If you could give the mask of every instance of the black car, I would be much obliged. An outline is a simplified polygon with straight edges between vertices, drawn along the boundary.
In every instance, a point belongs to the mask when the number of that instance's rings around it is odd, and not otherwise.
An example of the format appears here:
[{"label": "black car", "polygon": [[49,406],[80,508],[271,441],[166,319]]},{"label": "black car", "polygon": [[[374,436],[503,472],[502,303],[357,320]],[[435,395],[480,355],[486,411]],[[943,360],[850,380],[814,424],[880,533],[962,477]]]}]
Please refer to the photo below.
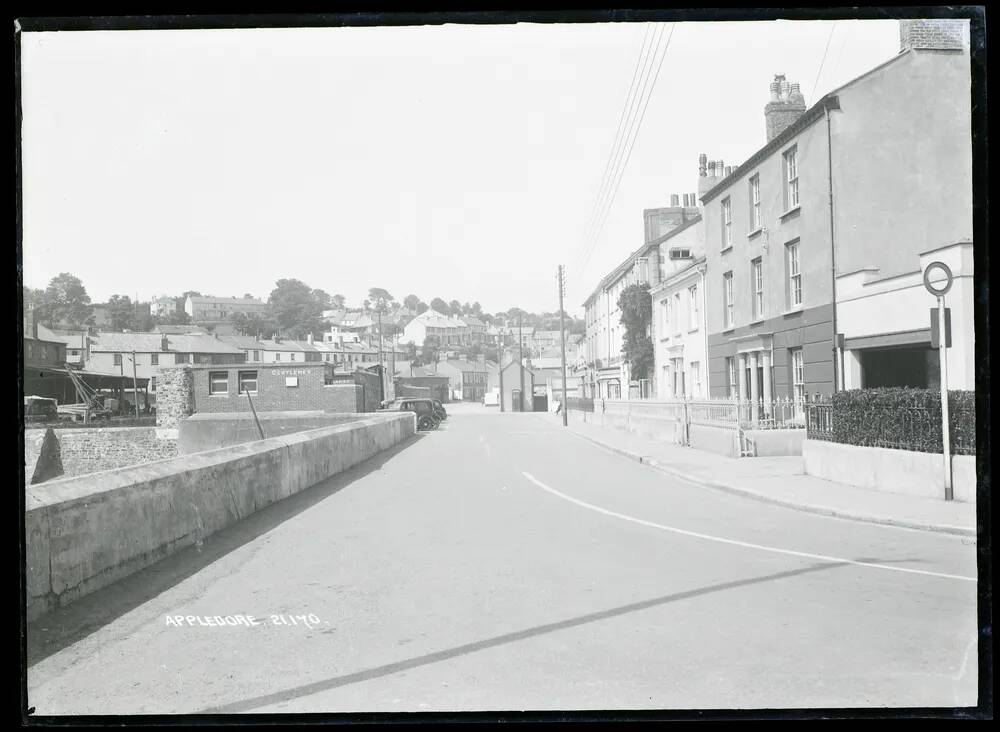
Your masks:
[{"label": "black car", "polygon": [[447,420],[448,416],[446,411],[441,401],[437,399],[432,399],[432,401],[436,415],[438,416],[441,421]]},{"label": "black car", "polygon": [[405,398],[390,403],[384,408],[378,411],[406,411],[413,412],[417,417],[417,430],[428,430],[437,428],[441,421],[435,412],[433,404],[431,399],[421,399]]}]

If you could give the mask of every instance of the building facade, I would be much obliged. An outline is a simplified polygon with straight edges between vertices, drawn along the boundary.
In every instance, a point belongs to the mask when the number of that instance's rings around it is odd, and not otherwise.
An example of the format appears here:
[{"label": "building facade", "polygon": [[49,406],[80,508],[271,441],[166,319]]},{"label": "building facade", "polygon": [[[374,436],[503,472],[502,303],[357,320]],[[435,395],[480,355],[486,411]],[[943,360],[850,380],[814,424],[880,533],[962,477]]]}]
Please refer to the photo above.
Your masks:
[{"label": "building facade", "polygon": [[708,397],[708,372],[706,356],[706,334],[705,319],[706,275],[705,242],[703,219],[699,216],[659,238],[661,270],[659,283],[651,288],[652,334],[655,368],[654,395],[659,398]]},{"label": "building facade", "polygon": [[[896,57],[832,92],[806,111],[797,85],[776,76],[765,112],[768,139],[765,146],[703,195],[706,236],[709,385],[712,396],[737,395],[755,400],[786,396],[801,403],[810,393],[829,393],[845,386],[842,343],[845,333],[834,306],[835,277],[876,269],[881,280],[911,273],[922,253],[972,238],[969,56],[959,41],[932,48],[910,46],[905,21],[900,22],[904,44]],[[899,332],[890,339],[895,349],[926,343],[923,334],[913,333],[911,343]],[[912,350],[898,353],[897,369],[903,360],[927,358]],[[907,385],[927,386],[926,378],[912,378]],[[948,26],[968,21],[933,21]],[[844,281],[849,290],[857,279]]]}]

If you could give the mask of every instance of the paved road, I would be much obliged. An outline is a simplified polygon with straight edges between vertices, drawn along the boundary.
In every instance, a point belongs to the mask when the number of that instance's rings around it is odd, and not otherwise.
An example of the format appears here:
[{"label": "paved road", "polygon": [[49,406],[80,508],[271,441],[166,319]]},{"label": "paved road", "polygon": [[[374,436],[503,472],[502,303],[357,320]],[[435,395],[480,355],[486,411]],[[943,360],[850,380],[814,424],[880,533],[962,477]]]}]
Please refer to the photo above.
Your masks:
[{"label": "paved road", "polygon": [[[500,414],[477,405],[459,405],[443,428],[255,516],[206,542],[30,628],[29,702],[39,714],[741,708],[975,705],[977,686],[975,548],[970,539],[822,517],[692,486],[600,449],[563,430],[555,415]],[[254,614],[259,626],[174,625],[171,616],[230,616]],[[272,615],[311,616],[310,625],[277,623]]]}]

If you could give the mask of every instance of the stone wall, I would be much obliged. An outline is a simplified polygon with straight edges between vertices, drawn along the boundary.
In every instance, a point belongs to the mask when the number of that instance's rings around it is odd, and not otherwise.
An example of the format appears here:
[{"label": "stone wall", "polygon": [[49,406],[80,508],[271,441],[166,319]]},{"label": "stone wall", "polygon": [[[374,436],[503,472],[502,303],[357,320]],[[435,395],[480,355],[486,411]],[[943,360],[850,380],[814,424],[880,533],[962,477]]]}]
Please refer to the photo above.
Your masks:
[{"label": "stone wall", "polygon": [[127,428],[105,428],[53,430],[57,441],[62,470],[62,477],[78,476],[101,471],[143,464],[178,456],[177,440],[159,438],[155,427],[131,427]]},{"label": "stone wall", "polygon": [[192,369],[184,367],[159,368],[157,379],[156,411],[157,415],[157,427],[164,429],[177,430],[180,421],[193,413],[195,409],[193,386],[193,374]]},{"label": "stone wall", "polygon": [[25,580],[28,620],[119,580],[230,525],[271,504],[309,488],[411,438],[416,431],[413,413],[373,414],[353,422],[195,454],[103,474],[54,481],[45,488],[27,491],[25,506]]}]

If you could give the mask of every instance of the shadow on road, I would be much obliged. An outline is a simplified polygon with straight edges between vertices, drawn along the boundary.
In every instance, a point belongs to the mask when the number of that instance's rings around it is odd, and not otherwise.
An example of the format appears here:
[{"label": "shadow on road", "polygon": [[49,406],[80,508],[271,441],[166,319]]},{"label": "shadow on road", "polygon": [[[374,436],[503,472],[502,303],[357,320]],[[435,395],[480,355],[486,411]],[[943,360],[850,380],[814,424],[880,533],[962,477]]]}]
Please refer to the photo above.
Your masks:
[{"label": "shadow on road", "polygon": [[263,706],[278,703],[444,661],[491,648],[546,634],[701,596],[766,582],[784,579],[813,572],[851,565],[846,562],[830,562],[754,578],[732,581],[633,603],[568,619],[521,630],[357,672],[327,679],[285,690],[203,710],[198,714],[229,714],[244,713]]},{"label": "shadow on road", "polygon": [[398,454],[426,436],[422,432],[409,439],[340,474],[256,512],[239,522],[205,538],[201,546],[190,546],[115,583],[83,597],[69,605],[41,616],[27,625],[27,653],[29,666],[39,662],[112,622],[119,617],[174,586],[215,561],[332,495],[353,482],[377,470]]}]

